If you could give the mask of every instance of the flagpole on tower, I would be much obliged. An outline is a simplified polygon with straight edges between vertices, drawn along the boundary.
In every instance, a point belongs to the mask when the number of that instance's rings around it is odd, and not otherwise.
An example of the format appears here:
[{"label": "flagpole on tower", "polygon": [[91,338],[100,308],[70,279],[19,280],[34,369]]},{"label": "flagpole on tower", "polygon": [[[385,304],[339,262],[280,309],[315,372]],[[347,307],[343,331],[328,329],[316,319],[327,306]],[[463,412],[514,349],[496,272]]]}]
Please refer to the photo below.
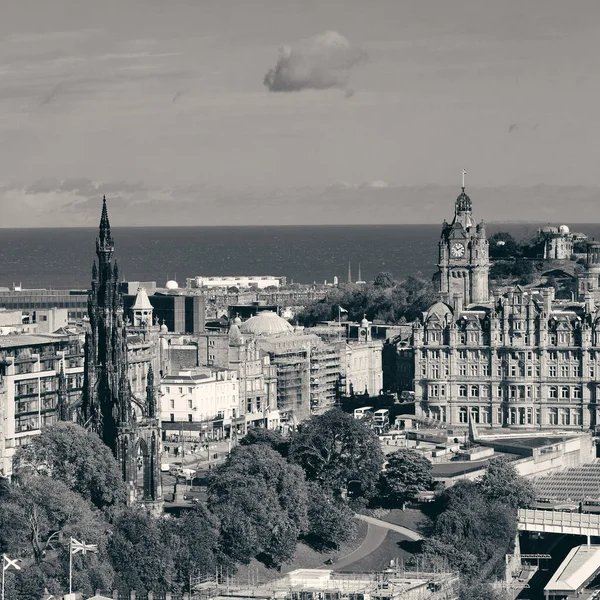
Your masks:
[{"label": "flagpole on tower", "polygon": [[70,558],[69,567],[69,594],[71,597],[72,591],[72,571],[73,543],[73,538],[70,538],[69,547],[69,554]]},{"label": "flagpole on tower", "polygon": [[462,173],[462,186],[463,192],[465,189],[465,183],[466,169],[463,168]]}]

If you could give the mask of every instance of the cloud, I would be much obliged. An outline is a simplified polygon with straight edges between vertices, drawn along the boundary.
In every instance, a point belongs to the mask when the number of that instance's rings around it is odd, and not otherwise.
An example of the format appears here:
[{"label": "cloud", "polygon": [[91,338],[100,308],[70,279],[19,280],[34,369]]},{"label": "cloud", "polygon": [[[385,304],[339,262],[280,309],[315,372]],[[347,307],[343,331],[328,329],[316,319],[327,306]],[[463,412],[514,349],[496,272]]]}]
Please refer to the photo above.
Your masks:
[{"label": "cloud", "polygon": [[[264,79],[264,84],[271,92],[287,92],[313,89],[346,88],[351,69],[366,59],[366,54],[359,48],[350,43],[345,37],[334,31],[329,31],[306,40],[295,47],[285,46],[281,48],[276,66],[267,73]],[[354,93],[350,92],[349,97]]]}]

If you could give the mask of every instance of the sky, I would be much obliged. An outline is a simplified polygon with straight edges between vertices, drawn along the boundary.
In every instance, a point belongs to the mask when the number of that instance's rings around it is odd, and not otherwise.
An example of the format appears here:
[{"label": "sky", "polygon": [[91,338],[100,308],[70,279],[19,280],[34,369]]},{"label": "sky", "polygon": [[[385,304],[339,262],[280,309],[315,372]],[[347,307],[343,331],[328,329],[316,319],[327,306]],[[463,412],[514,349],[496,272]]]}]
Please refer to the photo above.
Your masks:
[{"label": "sky", "polygon": [[168,0],[0,0],[0,227],[96,225],[100,198],[105,193],[119,225],[180,225],[366,223],[428,223],[451,217],[463,167],[478,219],[519,221],[600,222],[600,76],[600,1],[589,0]]}]

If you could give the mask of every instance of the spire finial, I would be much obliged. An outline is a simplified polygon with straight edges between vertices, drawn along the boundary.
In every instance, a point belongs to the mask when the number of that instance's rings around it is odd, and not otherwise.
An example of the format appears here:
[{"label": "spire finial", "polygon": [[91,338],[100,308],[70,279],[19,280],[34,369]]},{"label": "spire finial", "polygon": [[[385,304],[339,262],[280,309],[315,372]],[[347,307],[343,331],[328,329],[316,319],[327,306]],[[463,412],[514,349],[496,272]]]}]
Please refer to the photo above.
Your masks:
[{"label": "spire finial", "polygon": [[466,169],[463,168],[462,173],[462,189],[464,192],[465,188],[465,183]]}]

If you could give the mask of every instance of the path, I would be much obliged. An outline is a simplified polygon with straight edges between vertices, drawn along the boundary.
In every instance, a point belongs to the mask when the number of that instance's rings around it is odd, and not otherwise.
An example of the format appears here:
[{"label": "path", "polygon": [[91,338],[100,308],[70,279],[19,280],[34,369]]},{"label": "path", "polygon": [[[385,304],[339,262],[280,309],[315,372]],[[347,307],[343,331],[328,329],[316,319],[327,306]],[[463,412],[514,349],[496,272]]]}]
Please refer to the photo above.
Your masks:
[{"label": "path", "polygon": [[394,531],[403,535],[413,541],[419,541],[423,537],[416,532],[408,528],[393,524],[368,516],[356,514],[355,517],[366,522],[368,526],[367,533],[364,540],[358,548],[332,565],[320,567],[322,569],[331,569],[338,570],[346,567],[360,560],[373,552],[384,542],[388,531]]},{"label": "path", "polygon": [[355,516],[371,525],[383,528],[400,533],[409,539],[413,541],[418,541],[422,539],[421,535],[414,531],[405,527],[389,523],[385,521],[364,515],[356,514]]}]

